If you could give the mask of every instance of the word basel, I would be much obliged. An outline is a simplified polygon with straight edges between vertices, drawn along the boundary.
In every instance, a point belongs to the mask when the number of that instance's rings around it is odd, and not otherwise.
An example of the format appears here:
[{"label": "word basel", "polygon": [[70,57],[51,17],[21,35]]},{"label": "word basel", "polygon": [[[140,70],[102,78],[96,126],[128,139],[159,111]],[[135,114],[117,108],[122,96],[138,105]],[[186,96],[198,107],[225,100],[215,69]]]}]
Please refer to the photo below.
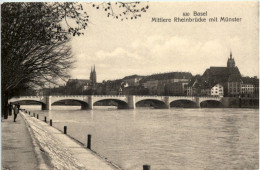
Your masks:
[{"label": "word basel", "polygon": [[[172,22],[171,18],[166,18],[160,17],[156,18],[158,17],[153,17],[151,21],[152,22]],[[205,12],[201,12],[193,11],[193,16],[207,16],[207,11]],[[189,12],[185,12],[184,11],[183,16],[186,17],[190,16],[190,13]],[[174,22],[179,22],[181,21],[177,21],[181,18],[177,17],[174,17]],[[204,18],[200,18],[198,19],[202,21],[198,21],[200,22],[204,22],[207,20]]]}]

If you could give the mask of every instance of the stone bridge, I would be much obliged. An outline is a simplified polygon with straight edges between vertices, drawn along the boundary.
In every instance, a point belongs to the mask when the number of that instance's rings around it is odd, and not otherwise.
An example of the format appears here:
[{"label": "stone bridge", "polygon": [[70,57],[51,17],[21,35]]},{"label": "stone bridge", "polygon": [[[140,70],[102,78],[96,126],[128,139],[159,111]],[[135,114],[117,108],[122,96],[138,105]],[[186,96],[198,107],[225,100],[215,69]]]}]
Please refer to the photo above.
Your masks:
[{"label": "stone bridge", "polygon": [[186,101],[193,102],[198,107],[200,107],[201,102],[208,101],[216,101],[224,104],[222,101],[223,97],[212,97],[210,96],[206,97],[184,96],[145,96],[123,95],[71,95],[65,96],[67,95],[63,95],[61,96],[23,96],[12,98],[9,100],[9,104],[11,102],[32,101],[37,102],[42,105],[42,110],[51,110],[52,104],[56,103],[55,102],[71,100],[73,101],[77,101],[81,104],[81,108],[84,109],[90,109],[92,110],[95,103],[101,101],[113,100],[114,101],[118,103],[118,108],[121,109],[135,109],[138,102],[150,100],[151,101],[156,101],[157,103],[155,107],[160,108],[170,108],[170,104],[175,101]]}]

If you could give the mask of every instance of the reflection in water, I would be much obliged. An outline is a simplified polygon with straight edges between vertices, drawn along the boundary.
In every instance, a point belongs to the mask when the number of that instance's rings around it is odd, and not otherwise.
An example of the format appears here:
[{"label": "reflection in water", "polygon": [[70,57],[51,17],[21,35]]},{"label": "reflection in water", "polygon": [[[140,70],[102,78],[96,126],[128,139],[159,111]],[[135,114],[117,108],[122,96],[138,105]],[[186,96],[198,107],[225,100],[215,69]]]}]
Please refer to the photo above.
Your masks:
[{"label": "reflection in water", "polygon": [[258,121],[258,109],[165,109],[161,110],[159,109],[139,108],[135,110],[118,110],[114,107],[101,107],[95,106],[94,110],[80,110],[80,106],[52,106],[57,110],[47,111],[40,111],[39,108],[35,108],[28,106],[23,106],[30,110],[39,110],[35,113],[40,113],[40,117],[48,116],[54,120],[54,126],[62,130],[65,124],[68,128],[68,134],[76,138],[86,144],[87,134],[92,134],[92,148],[125,169],[141,169],[143,164],[150,164],[153,169],[254,169],[258,169],[258,130],[259,126]]}]

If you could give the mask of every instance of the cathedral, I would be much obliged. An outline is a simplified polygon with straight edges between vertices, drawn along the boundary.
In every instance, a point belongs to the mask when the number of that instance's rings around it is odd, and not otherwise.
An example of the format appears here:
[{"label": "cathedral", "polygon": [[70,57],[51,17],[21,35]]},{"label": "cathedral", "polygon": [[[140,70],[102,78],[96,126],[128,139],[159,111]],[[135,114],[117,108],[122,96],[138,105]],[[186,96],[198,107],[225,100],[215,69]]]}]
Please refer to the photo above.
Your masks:
[{"label": "cathedral", "polygon": [[227,62],[227,67],[235,67],[235,62],[233,57],[232,59],[232,52],[230,52],[230,57]]},{"label": "cathedral", "polygon": [[95,68],[95,64],[93,70],[91,66],[90,79],[90,80],[92,84],[93,85],[97,83],[97,78]]}]

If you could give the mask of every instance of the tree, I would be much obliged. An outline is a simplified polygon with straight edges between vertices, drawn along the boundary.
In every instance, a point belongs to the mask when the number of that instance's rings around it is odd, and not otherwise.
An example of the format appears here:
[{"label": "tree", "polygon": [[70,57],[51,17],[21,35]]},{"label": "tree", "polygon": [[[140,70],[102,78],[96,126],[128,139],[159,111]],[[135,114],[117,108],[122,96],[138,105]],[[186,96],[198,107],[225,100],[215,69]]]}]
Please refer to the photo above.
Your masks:
[{"label": "tree", "polygon": [[[20,89],[36,85],[43,86],[46,82],[50,82],[54,83],[57,78],[65,79],[69,76],[68,72],[73,62],[73,57],[70,50],[69,42],[70,36],[79,36],[84,34],[83,31],[88,26],[89,16],[83,8],[83,5],[79,3],[63,2],[65,3],[49,3],[43,2],[31,3],[3,3],[1,6],[1,20],[2,24],[1,33],[2,40],[1,53],[2,58],[1,59],[2,65],[1,69],[2,83],[2,114],[6,113],[8,99],[19,94]],[[148,6],[137,9],[139,2],[121,2],[113,3],[107,2],[96,4],[90,3],[93,7],[107,11],[108,17],[111,16],[117,19],[124,17],[134,19],[141,16],[140,12],[146,12]],[[122,9],[116,11],[116,7]]]}]

